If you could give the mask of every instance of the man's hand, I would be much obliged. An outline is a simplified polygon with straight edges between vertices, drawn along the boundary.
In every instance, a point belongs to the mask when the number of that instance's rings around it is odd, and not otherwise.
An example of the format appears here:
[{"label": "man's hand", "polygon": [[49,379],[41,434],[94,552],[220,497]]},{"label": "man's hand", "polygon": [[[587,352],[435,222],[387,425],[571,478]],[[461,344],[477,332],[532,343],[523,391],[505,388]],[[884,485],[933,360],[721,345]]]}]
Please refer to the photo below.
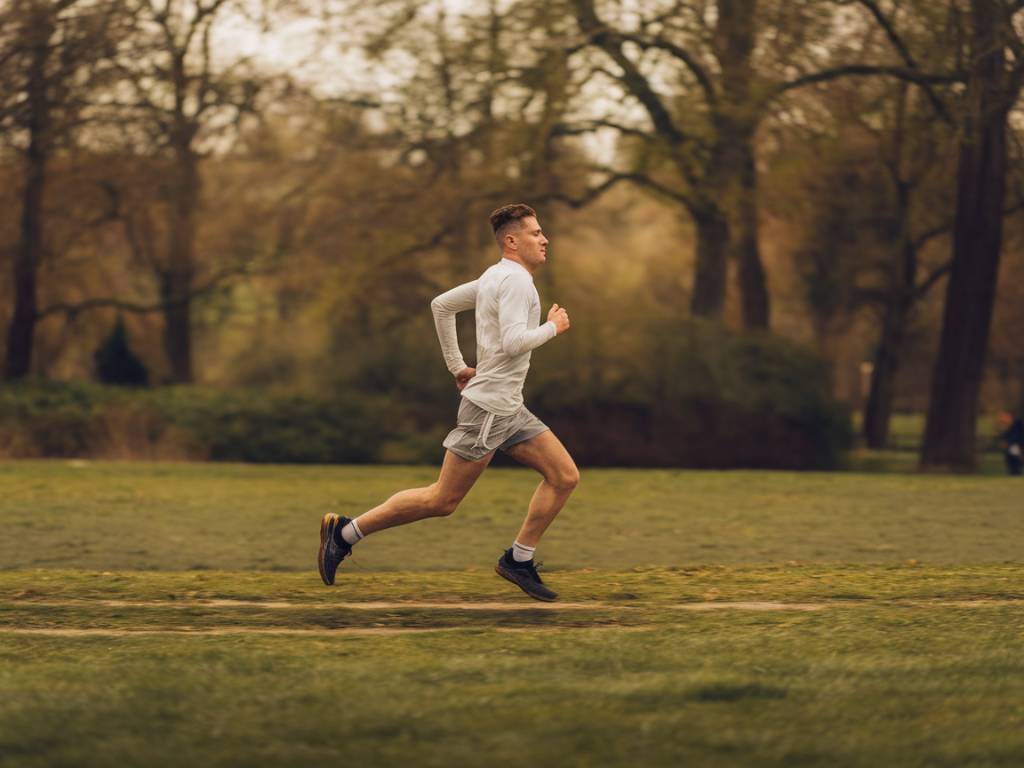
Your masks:
[{"label": "man's hand", "polygon": [[455,375],[456,385],[459,391],[462,391],[472,377],[473,378],[476,374],[476,369],[472,367],[465,367]]},{"label": "man's hand", "polygon": [[570,328],[570,321],[567,312],[564,308],[560,308],[558,304],[553,304],[548,314],[547,319],[555,323],[556,329],[556,335],[560,335]]}]

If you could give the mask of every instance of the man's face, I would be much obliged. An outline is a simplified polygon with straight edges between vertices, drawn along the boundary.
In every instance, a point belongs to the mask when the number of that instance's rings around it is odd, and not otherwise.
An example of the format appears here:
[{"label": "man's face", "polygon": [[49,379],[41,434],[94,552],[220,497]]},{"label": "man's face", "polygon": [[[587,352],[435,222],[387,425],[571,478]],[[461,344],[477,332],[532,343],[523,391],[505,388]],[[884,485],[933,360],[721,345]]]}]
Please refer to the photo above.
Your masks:
[{"label": "man's face", "polygon": [[519,231],[513,234],[517,245],[516,252],[526,265],[532,269],[537,268],[546,261],[546,249],[548,241],[544,235],[538,222],[534,216],[521,219]]}]

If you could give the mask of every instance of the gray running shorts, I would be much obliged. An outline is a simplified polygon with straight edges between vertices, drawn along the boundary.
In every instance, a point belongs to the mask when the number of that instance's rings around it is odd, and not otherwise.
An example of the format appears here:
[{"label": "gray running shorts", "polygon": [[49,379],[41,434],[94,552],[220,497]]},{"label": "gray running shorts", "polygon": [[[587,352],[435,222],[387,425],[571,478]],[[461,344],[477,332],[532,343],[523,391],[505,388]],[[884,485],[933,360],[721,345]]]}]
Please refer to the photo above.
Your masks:
[{"label": "gray running shorts", "polygon": [[451,431],[443,442],[443,446],[463,459],[477,461],[496,449],[506,450],[512,446],[533,438],[550,429],[524,406],[512,416],[502,416],[486,411],[464,397],[459,408],[456,427]]}]

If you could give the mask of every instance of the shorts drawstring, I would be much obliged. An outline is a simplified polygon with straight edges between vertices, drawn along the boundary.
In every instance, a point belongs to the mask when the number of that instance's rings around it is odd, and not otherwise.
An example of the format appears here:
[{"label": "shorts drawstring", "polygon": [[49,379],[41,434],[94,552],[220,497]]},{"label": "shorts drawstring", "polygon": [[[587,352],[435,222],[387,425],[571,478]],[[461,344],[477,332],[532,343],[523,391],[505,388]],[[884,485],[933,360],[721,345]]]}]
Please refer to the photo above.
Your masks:
[{"label": "shorts drawstring", "polygon": [[481,427],[480,432],[476,441],[474,444],[474,448],[481,448],[488,449],[487,442],[496,414],[488,412]]}]

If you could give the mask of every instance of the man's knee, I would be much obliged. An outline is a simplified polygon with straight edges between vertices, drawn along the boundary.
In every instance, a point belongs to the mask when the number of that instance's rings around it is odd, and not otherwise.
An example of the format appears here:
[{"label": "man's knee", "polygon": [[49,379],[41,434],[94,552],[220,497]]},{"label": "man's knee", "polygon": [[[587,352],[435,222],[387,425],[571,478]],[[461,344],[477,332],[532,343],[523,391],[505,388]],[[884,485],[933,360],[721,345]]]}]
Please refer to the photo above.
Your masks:
[{"label": "man's knee", "polygon": [[573,463],[559,468],[555,471],[551,472],[547,478],[548,482],[559,491],[564,492],[571,492],[578,486],[580,479],[580,475],[577,467]]},{"label": "man's knee", "polygon": [[428,512],[430,516],[439,517],[444,517],[449,516],[454,513],[461,501],[462,497],[453,495],[449,493],[444,493],[438,488],[434,488],[428,504]]}]

